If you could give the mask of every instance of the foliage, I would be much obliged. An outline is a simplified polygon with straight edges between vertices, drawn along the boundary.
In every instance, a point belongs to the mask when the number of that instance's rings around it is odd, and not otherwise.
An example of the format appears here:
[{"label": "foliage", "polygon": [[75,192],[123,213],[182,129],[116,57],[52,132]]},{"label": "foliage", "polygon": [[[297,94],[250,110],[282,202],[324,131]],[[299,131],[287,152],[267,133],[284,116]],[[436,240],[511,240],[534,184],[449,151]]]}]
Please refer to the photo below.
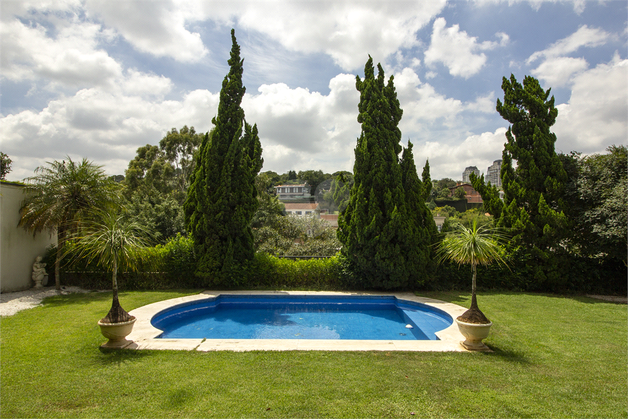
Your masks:
[{"label": "foliage", "polygon": [[336,230],[324,220],[313,216],[283,216],[276,218],[272,224],[254,230],[255,243],[257,252],[261,252],[277,256],[334,256],[342,246],[336,236]]},{"label": "foliage", "polygon": [[430,245],[430,233],[421,230],[433,226],[433,218],[423,219],[428,210],[410,214],[408,207],[417,208],[424,206],[424,189],[415,173],[411,179],[408,175],[410,171],[411,149],[402,160],[407,162],[407,167],[403,168],[399,160],[401,133],[398,127],[403,112],[400,108],[392,76],[386,85],[383,68],[378,64],[378,75],[376,79],[372,60],[370,56],[365,66],[365,79],[356,78],[356,87],[360,93],[358,121],[363,128],[355,149],[354,180],[348,205],[339,218],[338,238],[343,244],[342,255],[350,272],[366,287],[390,289],[416,286],[428,279],[430,261],[425,255]]},{"label": "foliage", "polygon": [[6,175],[11,171],[11,167],[12,161],[6,153],[0,152],[0,180],[4,180],[6,179]]},{"label": "foliage", "polygon": [[448,198],[451,193],[450,187],[454,187],[457,183],[453,180],[449,178],[444,178],[439,180],[434,180],[431,182],[432,184],[431,192],[429,196],[433,199],[442,198]]},{"label": "foliage", "polygon": [[346,208],[349,202],[350,192],[354,182],[354,178],[352,173],[344,171],[340,171],[333,174],[331,178],[321,184],[325,186],[319,191],[317,198],[321,209],[325,209],[330,213],[343,212]]},{"label": "foliage", "polygon": [[194,167],[194,158],[203,136],[196,133],[194,127],[189,128],[185,125],[180,131],[173,127],[159,143],[159,146],[148,144],[137,149],[136,157],[130,161],[124,178],[126,203],[128,212],[147,228],[159,233],[159,242],[164,243],[179,232],[185,234],[184,218],[182,205],[185,200],[190,175]]},{"label": "foliage", "polygon": [[[94,210],[108,211],[115,207],[119,202],[119,185],[106,176],[101,166],[96,166],[85,158],[79,163],[72,161],[71,157],[66,157],[67,161],[55,161],[45,166],[40,166],[35,170],[36,176],[26,179],[27,185],[24,190],[26,196],[20,208],[21,217],[19,225],[36,234],[45,230],[57,232],[59,247],[63,245],[68,238],[79,231],[82,224]],[[55,263],[55,278],[56,288],[60,290],[60,269],[62,254],[58,251]]]},{"label": "foliage", "polygon": [[567,235],[567,219],[563,211],[564,205],[563,199],[567,175],[555,150],[556,136],[550,130],[556,119],[558,112],[554,105],[554,97],[549,98],[551,89],[543,90],[535,78],[526,75],[521,86],[512,74],[510,80],[503,78],[504,103],[498,99],[496,107],[501,116],[512,124],[506,134],[507,141],[502,156],[501,176],[504,194],[503,205],[496,199],[496,189],[491,185],[485,186],[483,177],[471,176],[474,188],[482,195],[486,209],[495,217],[498,226],[508,229],[513,238],[508,245],[509,251],[513,252],[520,247],[530,256],[531,263],[534,268],[533,277],[537,282],[553,281],[559,279],[558,260],[565,255],[561,243]]},{"label": "foliage", "polygon": [[477,303],[476,291],[477,265],[489,265],[495,262],[506,265],[500,244],[505,241],[506,237],[502,231],[485,226],[478,226],[477,221],[473,221],[472,226],[468,227],[458,223],[451,232],[447,234],[438,247],[438,257],[440,261],[450,260],[460,265],[470,265],[472,270],[472,301],[470,309],[457,318],[462,322],[485,324],[491,323],[479,309]]},{"label": "foliage", "polygon": [[97,266],[101,267],[112,273],[112,281],[113,297],[112,306],[107,315],[101,320],[105,323],[117,323],[129,321],[133,319],[119,304],[117,275],[119,270],[136,270],[139,266],[138,260],[142,258],[142,250],[148,246],[147,232],[142,225],[129,218],[127,214],[99,213],[96,218],[86,223],[76,242],[76,247],[78,251],[78,257],[87,259],[87,263],[95,262]]},{"label": "foliage", "polygon": [[318,187],[321,182],[331,178],[331,175],[324,173],[320,170],[317,171],[313,170],[309,170],[305,171],[299,171],[297,175],[298,179],[302,181],[307,184],[310,188],[310,192],[312,196],[316,196]]},{"label": "foliage", "polygon": [[180,130],[173,128],[161,139],[158,146],[148,144],[137,149],[136,157],[130,161],[126,171],[125,182],[127,189],[127,195],[135,193],[145,194],[145,190],[155,190],[162,194],[171,195],[180,205],[184,202],[189,184],[189,178],[195,167],[194,157],[204,136],[196,133],[194,127],[183,126]]},{"label": "foliage", "polygon": [[142,193],[138,192],[132,195],[126,205],[128,215],[144,226],[148,230],[154,233],[155,238],[158,242],[163,244],[178,234],[186,234],[182,207],[173,194],[162,194],[154,190],[146,190]]},{"label": "foliage", "polygon": [[206,135],[201,145],[184,206],[186,226],[194,241],[198,262],[196,275],[206,280],[207,284],[233,279],[254,258],[254,244],[250,223],[258,207],[257,192],[255,185],[255,178],[262,166],[261,147],[256,124],[252,127],[246,122],[241,104],[246,89],[242,84],[243,62],[240,58],[240,48],[236,41],[234,29],[231,33],[232,45],[229,72],[223,81],[217,115],[212,121],[214,128],[211,135]]},{"label": "foliage", "polygon": [[571,221],[574,243],[577,247],[576,251],[583,256],[599,258],[610,257],[621,261],[626,265],[628,226],[626,207],[626,201],[628,194],[628,149],[624,146],[612,146],[607,149],[608,154],[596,154],[584,157],[574,156],[575,171],[569,194],[568,214]]}]

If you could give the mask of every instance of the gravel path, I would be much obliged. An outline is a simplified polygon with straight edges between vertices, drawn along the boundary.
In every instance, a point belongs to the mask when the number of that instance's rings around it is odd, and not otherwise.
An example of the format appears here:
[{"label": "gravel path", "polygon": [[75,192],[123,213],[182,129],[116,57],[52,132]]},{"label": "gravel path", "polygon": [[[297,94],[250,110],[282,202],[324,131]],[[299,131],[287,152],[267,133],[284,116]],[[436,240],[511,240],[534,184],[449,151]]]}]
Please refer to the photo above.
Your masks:
[{"label": "gravel path", "polygon": [[72,286],[62,287],[62,288],[59,292],[53,287],[47,287],[16,292],[4,293],[0,294],[0,316],[11,316],[22,310],[33,308],[39,306],[44,298],[56,295],[64,295],[72,293],[86,293],[90,291]]}]

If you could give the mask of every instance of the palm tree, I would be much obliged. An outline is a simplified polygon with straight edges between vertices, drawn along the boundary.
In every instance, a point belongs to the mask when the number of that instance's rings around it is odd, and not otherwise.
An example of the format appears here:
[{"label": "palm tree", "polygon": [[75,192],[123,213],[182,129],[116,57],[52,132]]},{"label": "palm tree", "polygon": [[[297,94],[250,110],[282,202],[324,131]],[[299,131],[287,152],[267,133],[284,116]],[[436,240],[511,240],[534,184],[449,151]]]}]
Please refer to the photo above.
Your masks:
[{"label": "palm tree", "polygon": [[148,239],[148,234],[143,226],[135,221],[129,219],[127,214],[111,214],[99,212],[96,220],[87,222],[83,229],[83,235],[77,239],[78,257],[87,258],[88,264],[94,262],[99,266],[112,272],[112,278],[113,300],[111,309],[101,322],[106,323],[119,323],[129,321],[133,319],[120,305],[118,298],[117,274],[120,269],[131,270],[136,270],[142,260],[142,250],[149,246]]},{"label": "palm tree", "polygon": [[[34,170],[37,175],[26,179],[27,184],[24,191],[27,195],[20,209],[21,218],[18,225],[36,234],[45,230],[57,233],[58,240],[57,249],[61,249],[68,238],[79,230],[82,221],[95,209],[104,209],[114,205],[117,201],[119,187],[113,180],[108,178],[102,168],[85,159],[78,163],[66,156],[67,161],[55,161]],[[55,262],[55,281],[56,289],[60,290],[60,265],[63,253],[58,250]]]},{"label": "palm tree", "polygon": [[474,219],[469,227],[455,223],[453,231],[447,234],[444,239],[438,246],[437,254],[440,262],[450,260],[460,265],[465,264],[470,264],[472,268],[472,301],[470,309],[457,318],[458,320],[469,323],[486,324],[491,323],[479,309],[477,304],[476,289],[477,265],[488,265],[495,262],[506,266],[506,262],[500,251],[502,242],[507,238],[501,230],[485,225],[478,227],[478,221]]}]

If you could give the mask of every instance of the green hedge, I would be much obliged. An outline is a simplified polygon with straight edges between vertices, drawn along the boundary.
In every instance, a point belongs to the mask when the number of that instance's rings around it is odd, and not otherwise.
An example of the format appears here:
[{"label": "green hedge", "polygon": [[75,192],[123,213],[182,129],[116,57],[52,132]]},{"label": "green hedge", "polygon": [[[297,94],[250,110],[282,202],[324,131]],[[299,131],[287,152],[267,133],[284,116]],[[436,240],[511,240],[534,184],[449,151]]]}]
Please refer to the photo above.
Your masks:
[{"label": "green hedge", "polygon": [[[140,272],[118,273],[118,286],[122,290],[199,289],[295,289],[318,290],[354,290],[363,289],[359,279],[346,270],[340,256],[323,259],[298,260],[282,259],[263,253],[257,253],[254,260],[245,266],[233,269],[221,278],[215,278],[210,282],[194,275],[196,260],[193,243],[188,237],[178,236],[166,244],[147,249],[143,256],[144,263]],[[556,257],[555,269],[542,279],[533,277],[534,261],[527,259],[525,252],[510,258],[509,269],[497,266],[478,267],[478,286],[480,290],[494,289],[539,292],[616,294],[626,295],[626,268],[621,261],[601,261],[564,255]],[[111,273],[102,273],[98,267],[86,265],[79,260],[62,268],[61,284],[78,286],[88,289],[111,289]],[[469,266],[459,266],[449,263],[438,265],[434,278],[416,290],[471,290],[471,270]],[[54,256],[56,249],[52,248],[45,259],[49,274],[49,284],[54,284]]]}]

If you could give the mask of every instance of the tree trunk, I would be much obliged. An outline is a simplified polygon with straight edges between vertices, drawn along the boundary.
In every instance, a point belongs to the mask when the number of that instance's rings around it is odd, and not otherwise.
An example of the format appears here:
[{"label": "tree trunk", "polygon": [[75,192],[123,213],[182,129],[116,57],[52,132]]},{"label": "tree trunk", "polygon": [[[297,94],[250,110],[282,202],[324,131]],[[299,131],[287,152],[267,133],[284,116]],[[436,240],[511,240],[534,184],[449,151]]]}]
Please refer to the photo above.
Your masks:
[{"label": "tree trunk", "polygon": [[476,293],[476,278],[477,272],[475,263],[472,266],[473,277],[472,275],[472,298],[471,307],[460,316],[457,319],[463,322],[477,324],[486,324],[490,323],[490,322],[478,307]]},{"label": "tree trunk", "polygon": [[107,315],[101,321],[104,323],[120,323],[132,320],[135,317],[130,315],[121,307],[118,297],[117,274],[117,261],[114,257],[113,264],[112,283],[113,293],[113,297],[112,306],[110,310]]}]

